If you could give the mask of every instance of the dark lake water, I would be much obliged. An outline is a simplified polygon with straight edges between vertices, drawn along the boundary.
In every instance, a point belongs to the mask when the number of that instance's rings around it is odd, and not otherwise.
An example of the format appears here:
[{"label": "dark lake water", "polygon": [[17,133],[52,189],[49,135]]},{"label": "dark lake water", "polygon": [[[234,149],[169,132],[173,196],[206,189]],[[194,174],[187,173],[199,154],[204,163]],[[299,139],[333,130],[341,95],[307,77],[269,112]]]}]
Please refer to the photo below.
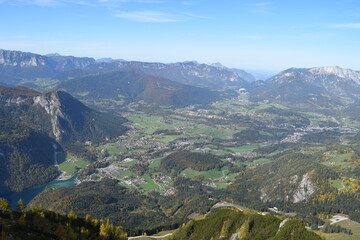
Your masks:
[{"label": "dark lake water", "polygon": [[74,181],[76,177],[76,175],[74,175],[71,179],[65,180],[55,180],[50,182],[46,184],[31,188],[18,192],[2,196],[0,197],[6,198],[9,202],[11,206],[12,209],[16,209],[16,206],[19,199],[23,200],[25,204],[28,204],[33,198],[39,194],[47,187],[57,188],[64,187],[73,186],[75,185]]}]

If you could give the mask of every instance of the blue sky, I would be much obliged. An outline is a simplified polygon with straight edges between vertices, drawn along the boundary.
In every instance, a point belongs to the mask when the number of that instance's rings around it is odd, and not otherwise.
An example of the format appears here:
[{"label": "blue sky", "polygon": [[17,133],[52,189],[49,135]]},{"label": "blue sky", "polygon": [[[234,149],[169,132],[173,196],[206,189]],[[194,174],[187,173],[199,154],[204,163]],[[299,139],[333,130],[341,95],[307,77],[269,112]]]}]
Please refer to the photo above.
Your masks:
[{"label": "blue sky", "polygon": [[226,66],[244,69],[259,69],[279,71],[291,67],[338,66],[360,70],[360,0],[354,0],[268,0],[255,1],[251,0],[157,0],[0,0],[0,48],[4,49],[25,51],[43,54],[57,52],[63,55],[88,56],[97,58],[108,57],[130,60],[168,62],[195,60],[202,63],[220,62]]}]

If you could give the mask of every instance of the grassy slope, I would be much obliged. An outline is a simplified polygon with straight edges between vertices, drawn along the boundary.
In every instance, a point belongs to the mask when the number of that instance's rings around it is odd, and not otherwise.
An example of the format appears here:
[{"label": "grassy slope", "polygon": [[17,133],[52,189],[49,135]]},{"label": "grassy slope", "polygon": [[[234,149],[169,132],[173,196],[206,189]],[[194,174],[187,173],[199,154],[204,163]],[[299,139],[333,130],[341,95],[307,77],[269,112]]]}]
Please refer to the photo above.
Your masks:
[{"label": "grassy slope", "polygon": [[354,222],[355,221],[346,220],[338,223],[336,223],[343,227],[349,229],[351,229],[353,233],[352,235],[347,235],[342,233],[324,234],[326,238],[326,240],[356,240],[360,239],[360,223]]}]

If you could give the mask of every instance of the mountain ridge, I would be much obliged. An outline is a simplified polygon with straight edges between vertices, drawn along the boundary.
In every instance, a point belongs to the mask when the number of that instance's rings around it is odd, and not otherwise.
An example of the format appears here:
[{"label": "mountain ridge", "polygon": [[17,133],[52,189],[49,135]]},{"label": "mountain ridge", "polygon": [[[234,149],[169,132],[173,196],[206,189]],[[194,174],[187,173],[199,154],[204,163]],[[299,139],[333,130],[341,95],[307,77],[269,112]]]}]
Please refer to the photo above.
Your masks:
[{"label": "mountain ridge", "polygon": [[77,77],[83,75],[96,74],[115,71],[127,71],[142,72],[146,74],[153,75],[165,78],[185,84],[194,85],[202,85],[219,88],[226,86],[244,86],[248,84],[241,76],[241,74],[226,68],[217,67],[206,64],[200,64],[196,62],[163,63],[151,62],[147,62],[115,60],[108,58],[95,60],[94,58],[66,56],[62,56],[58,54],[41,55],[32,53],[6,50],[0,50],[0,77],[1,81],[8,85],[15,85],[21,83],[24,79],[33,83],[38,78],[46,78],[71,77]]},{"label": "mountain ridge", "polygon": [[117,71],[107,73],[91,75],[77,78],[59,84],[59,89],[64,89],[79,97],[80,99],[97,101],[109,99],[113,101],[123,101],[126,103],[142,100],[150,104],[165,105],[180,107],[195,104],[206,104],[219,99],[220,98],[220,94],[209,89],[186,85],[160,77],[141,74],[143,73]]},{"label": "mountain ridge", "polygon": [[294,81],[298,80],[312,85],[320,87],[333,94],[338,94],[346,96],[346,95],[351,94],[358,99],[360,96],[360,72],[349,69],[341,68],[336,66],[334,67],[326,67],[304,68],[291,68],[281,72],[268,80],[268,82],[272,82],[276,84]]}]

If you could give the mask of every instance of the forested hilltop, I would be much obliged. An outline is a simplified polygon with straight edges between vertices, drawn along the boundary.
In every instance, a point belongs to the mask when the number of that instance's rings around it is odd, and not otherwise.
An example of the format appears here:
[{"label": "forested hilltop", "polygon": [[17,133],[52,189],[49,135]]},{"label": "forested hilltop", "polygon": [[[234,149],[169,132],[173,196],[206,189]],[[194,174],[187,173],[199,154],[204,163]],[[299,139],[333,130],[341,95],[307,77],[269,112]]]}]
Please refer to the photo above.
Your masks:
[{"label": "forested hilltop", "polygon": [[295,219],[287,219],[271,216],[264,216],[254,213],[243,213],[238,210],[222,209],[210,215],[203,220],[191,221],[179,229],[175,231],[171,239],[174,240],[195,240],[218,239],[245,240],[258,239],[281,240],[287,239],[306,240],[321,240],[323,238],[316,234],[305,229],[305,225],[301,220]]}]

